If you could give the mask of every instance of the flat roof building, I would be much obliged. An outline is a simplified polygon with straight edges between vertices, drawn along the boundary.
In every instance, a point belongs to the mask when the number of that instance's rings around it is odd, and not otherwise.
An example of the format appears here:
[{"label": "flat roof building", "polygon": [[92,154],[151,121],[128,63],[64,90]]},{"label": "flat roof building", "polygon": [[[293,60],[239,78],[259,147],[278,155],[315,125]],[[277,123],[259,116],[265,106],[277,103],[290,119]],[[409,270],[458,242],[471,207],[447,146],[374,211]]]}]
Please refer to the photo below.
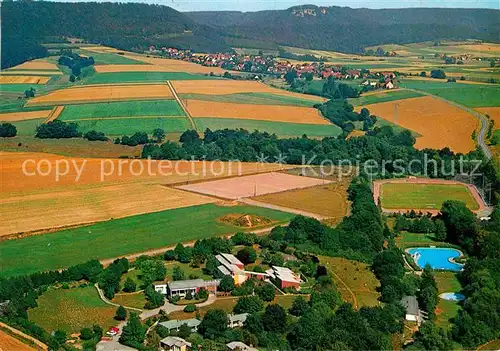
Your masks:
[{"label": "flat roof building", "polygon": [[192,344],[179,337],[173,336],[168,336],[160,341],[160,348],[165,351],[187,351],[191,350]]},{"label": "flat roof building", "polygon": [[168,332],[175,331],[179,331],[179,329],[182,325],[186,324],[192,331],[196,332],[199,325],[200,325],[201,321],[197,319],[193,318],[192,319],[180,320],[171,320],[159,323],[159,325],[161,325],[167,329],[170,331]]},{"label": "flat roof building", "polygon": [[301,282],[300,276],[288,268],[284,267],[274,266],[270,269],[266,270],[266,272],[269,276],[269,277],[277,282],[280,288],[292,287],[296,289],[300,287]]}]

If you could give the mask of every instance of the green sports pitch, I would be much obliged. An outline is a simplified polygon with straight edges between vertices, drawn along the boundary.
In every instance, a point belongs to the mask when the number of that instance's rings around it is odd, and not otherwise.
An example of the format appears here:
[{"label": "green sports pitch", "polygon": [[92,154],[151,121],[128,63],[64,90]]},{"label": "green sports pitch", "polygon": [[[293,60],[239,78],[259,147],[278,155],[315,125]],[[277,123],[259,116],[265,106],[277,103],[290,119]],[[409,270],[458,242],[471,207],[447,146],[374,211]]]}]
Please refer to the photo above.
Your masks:
[{"label": "green sports pitch", "polygon": [[381,206],[386,209],[403,209],[426,210],[439,210],[444,202],[448,200],[455,200],[464,202],[471,210],[476,210],[480,207],[469,190],[465,185],[455,184],[423,184],[401,183],[386,183],[381,185],[380,196]]}]

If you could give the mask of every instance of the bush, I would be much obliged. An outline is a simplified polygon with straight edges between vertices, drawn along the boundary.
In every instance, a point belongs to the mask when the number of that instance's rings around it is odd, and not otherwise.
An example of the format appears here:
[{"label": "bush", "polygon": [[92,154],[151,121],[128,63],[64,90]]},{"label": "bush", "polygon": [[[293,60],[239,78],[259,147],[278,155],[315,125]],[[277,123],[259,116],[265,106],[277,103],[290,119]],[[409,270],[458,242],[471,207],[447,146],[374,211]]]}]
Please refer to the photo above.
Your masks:
[{"label": "bush", "polygon": [[192,295],[191,291],[188,291],[185,296],[185,299],[188,300],[192,300],[193,298],[193,293]]},{"label": "bush", "polygon": [[245,247],[236,254],[236,256],[239,260],[245,264],[254,263],[257,257],[256,251],[251,247]]},{"label": "bush", "polygon": [[261,311],[264,307],[264,304],[260,297],[256,296],[246,296],[239,298],[233,310],[234,313],[252,313]]},{"label": "bush", "polygon": [[93,338],[94,336],[94,335],[93,331],[89,328],[82,328],[80,332],[80,339],[85,340],[89,340]]},{"label": "bush", "polygon": [[119,306],[116,311],[115,317],[113,317],[117,320],[123,321],[124,320],[127,318],[127,313],[126,309],[122,306]]},{"label": "bush", "polygon": [[266,284],[262,286],[257,288],[256,291],[257,295],[264,301],[269,302],[275,299],[275,287],[270,284]]},{"label": "bush", "polygon": [[90,141],[107,141],[109,140],[105,135],[103,132],[98,132],[94,130],[91,130],[83,135],[83,139],[84,138]]},{"label": "bush", "polygon": [[204,300],[208,299],[209,295],[209,292],[205,289],[202,288],[196,293],[195,298],[198,300]]},{"label": "bush", "polygon": [[184,307],[184,312],[189,313],[195,312],[197,309],[196,305],[192,304],[189,304]]},{"label": "bush", "polygon": [[17,129],[13,124],[9,123],[1,123],[0,126],[0,137],[15,137],[17,134]]},{"label": "bush", "polygon": [[129,277],[125,280],[123,291],[126,292],[135,292],[137,287],[136,288],[136,283]]}]

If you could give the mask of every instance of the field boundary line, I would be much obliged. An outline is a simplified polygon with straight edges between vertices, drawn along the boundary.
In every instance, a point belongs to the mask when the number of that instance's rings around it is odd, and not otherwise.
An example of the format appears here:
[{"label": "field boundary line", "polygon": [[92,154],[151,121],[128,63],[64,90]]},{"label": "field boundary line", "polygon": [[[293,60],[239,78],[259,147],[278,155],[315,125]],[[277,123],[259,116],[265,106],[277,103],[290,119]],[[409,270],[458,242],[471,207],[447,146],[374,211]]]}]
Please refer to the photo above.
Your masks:
[{"label": "field boundary line", "polygon": [[25,333],[6,324],[2,322],[0,322],[0,327],[8,330],[14,334],[32,342],[40,348],[44,350],[48,350],[48,346],[37,339],[29,335],[25,334]]},{"label": "field boundary line", "polygon": [[314,213],[296,209],[291,208],[283,206],[271,204],[250,199],[240,199],[239,202],[244,203],[248,205],[260,207],[277,210],[304,216],[314,218],[318,220],[322,220],[330,218],[330,217]]},{"label": "field boundary line", "polygon": [[194,130],[197,130],[196,125],[193,118],[192,117],[187,108],[179,97],[175,89],[169,80],[168,82],[167,80],[167,85],[168,85],[175,99],[184,111],[191,125]]}]

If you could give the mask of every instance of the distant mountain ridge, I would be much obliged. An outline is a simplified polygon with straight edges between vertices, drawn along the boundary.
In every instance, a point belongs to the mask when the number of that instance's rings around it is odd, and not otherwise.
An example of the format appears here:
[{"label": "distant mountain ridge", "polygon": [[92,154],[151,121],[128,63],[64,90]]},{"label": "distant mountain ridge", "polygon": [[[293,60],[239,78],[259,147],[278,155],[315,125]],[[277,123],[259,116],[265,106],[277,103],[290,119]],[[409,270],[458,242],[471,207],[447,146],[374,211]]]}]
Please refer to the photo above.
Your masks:
[{"label": "distant mountain ridge", "polygon": [[425,8],[397,9],[354,9],[347,7],[304,5],[282,10],[273,10],[253,12],[216,11],[212,12],[189,12],[185,14],[196,22],[224,30],[227,35],[249,39],[262,40],[278,44],[308,48],[349,52],[361,52],[363,47],[387,43],[405,43],[444,39],[481,39],[487,41],[498,41],[500,28],[500,11],[485,9],[447,9]]},{"label": "distant mountain ridge", "polygon": [[4,1],[2,5],[2,68],[9,67],[35,57],[45,56],[46,50],[39,44],[55,37],[73,37],[86,39],[90,42],[116,47],[120,49],[141,51],[151,45],[187,48],[200,52],[228,51],[232,47],[277,48],[281,45],[357,53],[362,51],[363,47],[388,43],[404,43],[448,39],[480,39],[488,41],[498,41],[500,11],[481,9],[394,9],[387,10],[353,9],[346,7],[320,7],[312,5],[297,6],[284,10],[263,11],[246,13],[233,11],[199,12],[182,13],[167,6],[132,3],[68,3],[37,1]]}]

